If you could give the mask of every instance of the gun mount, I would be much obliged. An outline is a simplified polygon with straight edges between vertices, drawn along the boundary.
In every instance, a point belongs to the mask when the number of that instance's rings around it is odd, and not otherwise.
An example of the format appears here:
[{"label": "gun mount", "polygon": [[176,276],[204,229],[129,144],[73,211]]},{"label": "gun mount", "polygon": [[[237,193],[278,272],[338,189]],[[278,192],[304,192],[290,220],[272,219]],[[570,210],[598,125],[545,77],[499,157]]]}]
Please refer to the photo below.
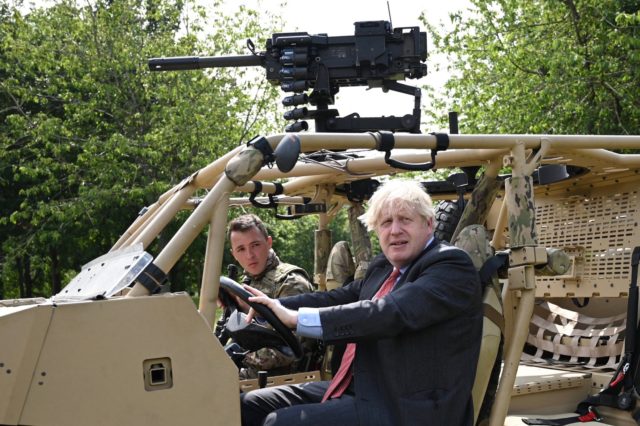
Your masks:
[{"label": "gun mount", "polygon": [[[307,130],[309,125],[303,119],[314,119],[316,132],[359,132],[384,130],[401,132],[420,133],[421,101],[421,89],[397,82],[406,78],[418,79],[426,75],[427,69],[425,62],[427,54],[426,34],[417,27],[404,27],[392,29],[390,22],[384,21],[355,22],[355,36],[329,36],[325,34],[310,35],[305,32],[275,33],[266,43],[266,51],[256,52],[252,40],[246,41],[252,55],[215,57],[174,57],[149,59],[148,65],[151,71],[168,71],[223,67],[259,66],[265,67],[267,80],[289,94],[282,101],[284,106],[295,108],[284,113],[284,118],[293,121],[285,130],[292,132]],[[340,118],[337,109],[330,109],[340,88],[347,86],[358,86],[379,87],[386,91],[390,90],[415,96],[412,113],[399,117],[361,117],[356,113]],[[316,110],[308,109],[305,104],[314,105]],[[306,93],[311,88],[311,94]]]}]

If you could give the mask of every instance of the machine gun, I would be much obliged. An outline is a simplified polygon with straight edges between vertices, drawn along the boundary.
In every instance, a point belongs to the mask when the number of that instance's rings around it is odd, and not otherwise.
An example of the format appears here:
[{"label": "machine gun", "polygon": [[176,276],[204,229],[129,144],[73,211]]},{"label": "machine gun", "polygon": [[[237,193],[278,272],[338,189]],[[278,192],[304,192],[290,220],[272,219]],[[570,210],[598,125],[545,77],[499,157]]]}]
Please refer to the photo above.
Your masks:
[{"label": "machine gun", "polygon": [[[148,64],[151,71],[166,71],[221,67],[259,66],[265,67],[267,80],[276,85],[280,85],[282,91],[293,94],[284,98],[282,102],[287,107],[295,107],[284,114],[284,118],[294,122],[285,128],[289,132],[308,130],[308,123],[302,119],[314,119],[316,132],[358,132],[382,130],[419,133],[421,112],[420,108],[421,92],[419,88],[399,83],[406,78],[420,78],[426,75],[427,69],[425,62],[427,56],[426,33],[420,31],[418,27],[404,27],[392,29],[390,22],[384,21],[355,22],[355,36],[331,36],[324,34],[310,35],[304,32],[275,33],[266,43],[266,51],[256,52],[252,40],[246,41],[252,55],[213,57],[174,57],[149,59]],[[334,97],[342,86],[360,86],[379,87],[386,91],[391,90],[415,96],[413,113],[398,117],[361,117],[356,113],[340,118],[337,109],[328,109],[334,102]],[[308,103],[315,106],[315,111],[303,106]],[[304,93],[312,89],[310,94]]]}]

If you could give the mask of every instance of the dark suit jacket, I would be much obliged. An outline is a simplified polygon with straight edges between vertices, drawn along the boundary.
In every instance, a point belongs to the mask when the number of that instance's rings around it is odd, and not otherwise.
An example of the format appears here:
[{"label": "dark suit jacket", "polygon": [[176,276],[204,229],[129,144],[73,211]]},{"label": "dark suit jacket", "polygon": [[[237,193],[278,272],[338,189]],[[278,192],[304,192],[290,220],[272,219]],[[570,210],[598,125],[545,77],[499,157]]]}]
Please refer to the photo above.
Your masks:
[{"label": "dark suit jacket", "polygon": [[283,305],[290,308],[319,307],[324,340],[329,343],[344,342],[357,342],[357,349],[353,366],[356,404],[361,425],[473,425],[473,412],[471,392],[474,380],[482,332],[481,285],[475,269],[468,255],[460,249],[435,241],[409,266],[389,295],[375,301],[370,300],[393,268],[382,254],[371,262],[365,278],[328,292],[309,293],[281,299]]}]

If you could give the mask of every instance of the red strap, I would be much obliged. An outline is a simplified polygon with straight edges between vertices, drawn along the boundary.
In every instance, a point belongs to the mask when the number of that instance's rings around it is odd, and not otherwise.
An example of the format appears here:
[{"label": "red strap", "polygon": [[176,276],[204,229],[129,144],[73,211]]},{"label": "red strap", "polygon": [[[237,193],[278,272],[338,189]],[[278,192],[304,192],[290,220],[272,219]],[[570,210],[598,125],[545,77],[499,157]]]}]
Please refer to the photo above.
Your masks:
[{"label": "red strap", "polygon": [[617,385],[619,382],[623,380],[625,375],[622,372],[617,375],[617,376],[609,385],[609,387],[613,387]]},{"label": "red strap", "polygon": [[594,411],[589,411],[588,413],[582,416],[579,416],[578,419],[581,422],[587,422],[594,421],[598,421],[598,417]]}]

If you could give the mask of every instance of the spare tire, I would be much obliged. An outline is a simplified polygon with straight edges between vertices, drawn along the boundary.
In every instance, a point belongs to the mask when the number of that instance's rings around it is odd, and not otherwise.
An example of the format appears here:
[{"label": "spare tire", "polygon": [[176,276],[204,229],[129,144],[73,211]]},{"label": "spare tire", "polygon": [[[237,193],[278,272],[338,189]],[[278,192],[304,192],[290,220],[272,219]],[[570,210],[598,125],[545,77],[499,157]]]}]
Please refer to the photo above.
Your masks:
[{"label": "spare tire", "polygon": [[435,219],[436,219],[434,232],[434,236],[438,239],[442,241],[450,242],[460,219],[462,215],[463,209],[459,207],[458,201],[449,201],[445,200],[440,202],[435,208]]}]

